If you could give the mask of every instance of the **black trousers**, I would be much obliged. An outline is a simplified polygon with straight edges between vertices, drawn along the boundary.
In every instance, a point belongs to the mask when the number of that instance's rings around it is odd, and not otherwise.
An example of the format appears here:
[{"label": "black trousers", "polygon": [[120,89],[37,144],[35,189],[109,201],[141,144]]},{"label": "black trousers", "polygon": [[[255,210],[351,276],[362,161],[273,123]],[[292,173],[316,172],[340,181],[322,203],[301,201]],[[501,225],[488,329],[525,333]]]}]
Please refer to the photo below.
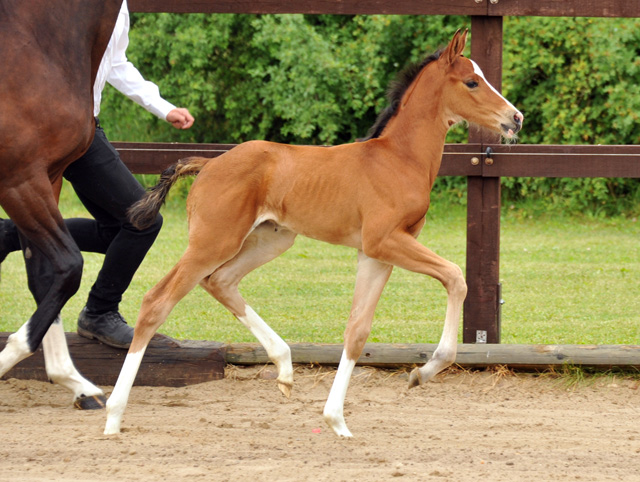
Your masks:
[{"label": "black trousers", "polygon": [[66,220],[66,225],[81,251],[105,253],[104,262],[87,300],[87,310],[94,313],[100,313],[117,310],[123,294],[129,286],[134,275],[156,238],[162,226],[162,218],[159,214],[152,227],[139,231],[127,221],[126,210],[142,197],[145,191],[121,160],[119,154],[109,142],[103,130],[96,118],[96,131],[92,144],[86,153],[65,170],[64,177],[70,182],[82,203],[95,219],[74,218]]},{"label": "black trousers", "polygon": [[[124,164],[115,148],[110,144],[96,118],[96,132],[91,145],[87,152],[65,170],[64,177],[70,182],[82,203],[95,219],[76,218],[66,219],[65,223],[80,251],[101,253],[105,254],[103,265],[89,294],[86,306],[89,312],[100,313],[117,310],[123,294],[130,284],[134,275],[156,238],[162,226],[162,218],[159,214],[151,228],[139,231],[127,221],[126,210],[141,198],[146,192]],[[17,230],[13,222],[6,218],[4,243],[8,251],[18,251],[20,247]]]}]

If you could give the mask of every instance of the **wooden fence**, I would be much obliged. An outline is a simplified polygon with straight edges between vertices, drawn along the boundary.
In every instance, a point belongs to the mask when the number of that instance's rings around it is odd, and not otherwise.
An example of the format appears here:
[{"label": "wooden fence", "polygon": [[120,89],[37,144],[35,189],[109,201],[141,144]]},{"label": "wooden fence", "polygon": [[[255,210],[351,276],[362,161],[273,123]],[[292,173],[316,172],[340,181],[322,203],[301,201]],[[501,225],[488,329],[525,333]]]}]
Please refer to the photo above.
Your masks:
[{"label": "wooden fence", "polygon": [[[532,177],[625,177],[640,178],[640,146],[598,145],[500,145],[500,139],[494,135],[471,129],[469,135],[469,144],[447,144],[439,176],[466,176],[468,180],[466,277],[469,289],[464,308],[463,343],[500,343],[500,290],[499,277],[500,233],[500,177],[505,176]],[[471,56],[483,69],[488,79],[497,89],[501,90],[503,20],[504,16],[574,16],[597,17],[640,17],[640,2],[619,0],[309,0],[128,0],[132,12],[229,13],[382,14],[459,15],[471,16]],[[180,158],[191,155],[217,156],[234,146],[226,144],[120,143],[114,144],[129,167],[136,173],[157,173]]]}]

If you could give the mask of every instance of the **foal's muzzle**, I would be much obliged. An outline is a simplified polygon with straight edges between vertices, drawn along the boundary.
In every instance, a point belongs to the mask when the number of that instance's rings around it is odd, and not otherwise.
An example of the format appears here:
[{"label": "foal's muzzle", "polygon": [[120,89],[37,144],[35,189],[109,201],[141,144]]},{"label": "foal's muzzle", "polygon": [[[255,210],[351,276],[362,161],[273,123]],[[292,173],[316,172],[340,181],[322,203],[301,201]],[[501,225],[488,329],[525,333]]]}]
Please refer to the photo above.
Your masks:
[{"label": "foal's muzzle", "polygon": [[501,126],[505,133],[508,138],[516,134],[521,130],[524,118],[523,114],[518,111],[514,111],[516,112],[512,116],[512,121],[508,123],[502,123]]}]

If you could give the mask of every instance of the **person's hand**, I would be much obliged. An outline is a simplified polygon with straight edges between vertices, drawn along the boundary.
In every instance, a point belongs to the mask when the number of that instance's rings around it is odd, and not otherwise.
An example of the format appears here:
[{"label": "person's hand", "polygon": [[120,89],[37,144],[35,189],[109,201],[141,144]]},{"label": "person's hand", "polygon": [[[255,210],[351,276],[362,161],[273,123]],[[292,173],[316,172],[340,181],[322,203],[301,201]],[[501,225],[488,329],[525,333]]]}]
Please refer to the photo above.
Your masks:
[{"label": "person's hand", "polygon": [[176,108],[167,113],[166,120],[173,125],[176,129],[188,129],[193,125],[194,121],[193,117],[186,108]]}]

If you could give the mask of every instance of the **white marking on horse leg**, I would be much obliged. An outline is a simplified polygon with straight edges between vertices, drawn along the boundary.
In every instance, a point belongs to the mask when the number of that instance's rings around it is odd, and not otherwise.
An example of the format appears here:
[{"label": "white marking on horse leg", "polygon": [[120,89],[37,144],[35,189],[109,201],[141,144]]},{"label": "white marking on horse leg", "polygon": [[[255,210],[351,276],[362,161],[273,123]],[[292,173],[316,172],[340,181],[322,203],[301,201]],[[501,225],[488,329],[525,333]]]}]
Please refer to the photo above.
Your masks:
[{"label": "white marking on horse leg", "polygon": [[344,403],[352,372],[369,335],[376,305],[393,268],[392,266],[367,256],[362,251],[358,251],[358,266],[354,298],[345,334],[345,348],[343,352],[336,376],[324,409],[324,419],[339,437],[351,437],[352,435],[345,423],[343,412]]},{"label": "white marking on horse leg", "polygon": [[342,355],[334,381],[328,398],[324,408],[323,415],[326,422],[338,436],[349,438],[353,435],[347,427],[344,417],[343,411],[344,403],[351,376],[357,361],[348,359],[345,350]]},{"label": "white marking on horse leg", "polygon": [[467,290],[466,283],[459,267],[456,266],[458,274],[451,282],[448,291],[448,298],[445,322],[442,335],[439,344],[432,357],[423,367],[413,370],[410,376],[409,385],[411,387],[424,383],[432,379],[435,375],[455,362],[457,351],[457,343],[458,329],[463,303]]},{"label": "white marking on horse leg", "polygon": [[29,347],[27,334],[28,330],[29,320],[15,333],[9,336],[6,345],[0,354],[0,377],[5,374],[18,363],[32,354]]},{"label": "white marking on horse leg", "polygon": [[265,349],[269,357],[278,369],[278,376],[277,380],[279,388],[285,396],[290,397],[293,381],[293,371],[290,348],[275,331],[269,327],[259,315],[249,306],[245,304],[245,315],[237,317],[251,332],[258,340]]},{"label": "white marking on horse leg", "polygon": [[127,404],[130,393],[147,346],[138,352],[133,353],[129,352],[126,357],[122,368],[113,391],[107,402],[107,420],[104,432],[105,435],[115,434],[119,433],[123,415]]},{"label": "white marking on horse leg", "polygon": [[78,372],[73,363],[70,356],[62,323],[58,316],[47,332],[43,340],[43,347],[46,372],[50,380],[72,391],[74,395],[74,400],[84,397],[89,397],[97,395],[103,395],[103,391],[85,378]]}]

